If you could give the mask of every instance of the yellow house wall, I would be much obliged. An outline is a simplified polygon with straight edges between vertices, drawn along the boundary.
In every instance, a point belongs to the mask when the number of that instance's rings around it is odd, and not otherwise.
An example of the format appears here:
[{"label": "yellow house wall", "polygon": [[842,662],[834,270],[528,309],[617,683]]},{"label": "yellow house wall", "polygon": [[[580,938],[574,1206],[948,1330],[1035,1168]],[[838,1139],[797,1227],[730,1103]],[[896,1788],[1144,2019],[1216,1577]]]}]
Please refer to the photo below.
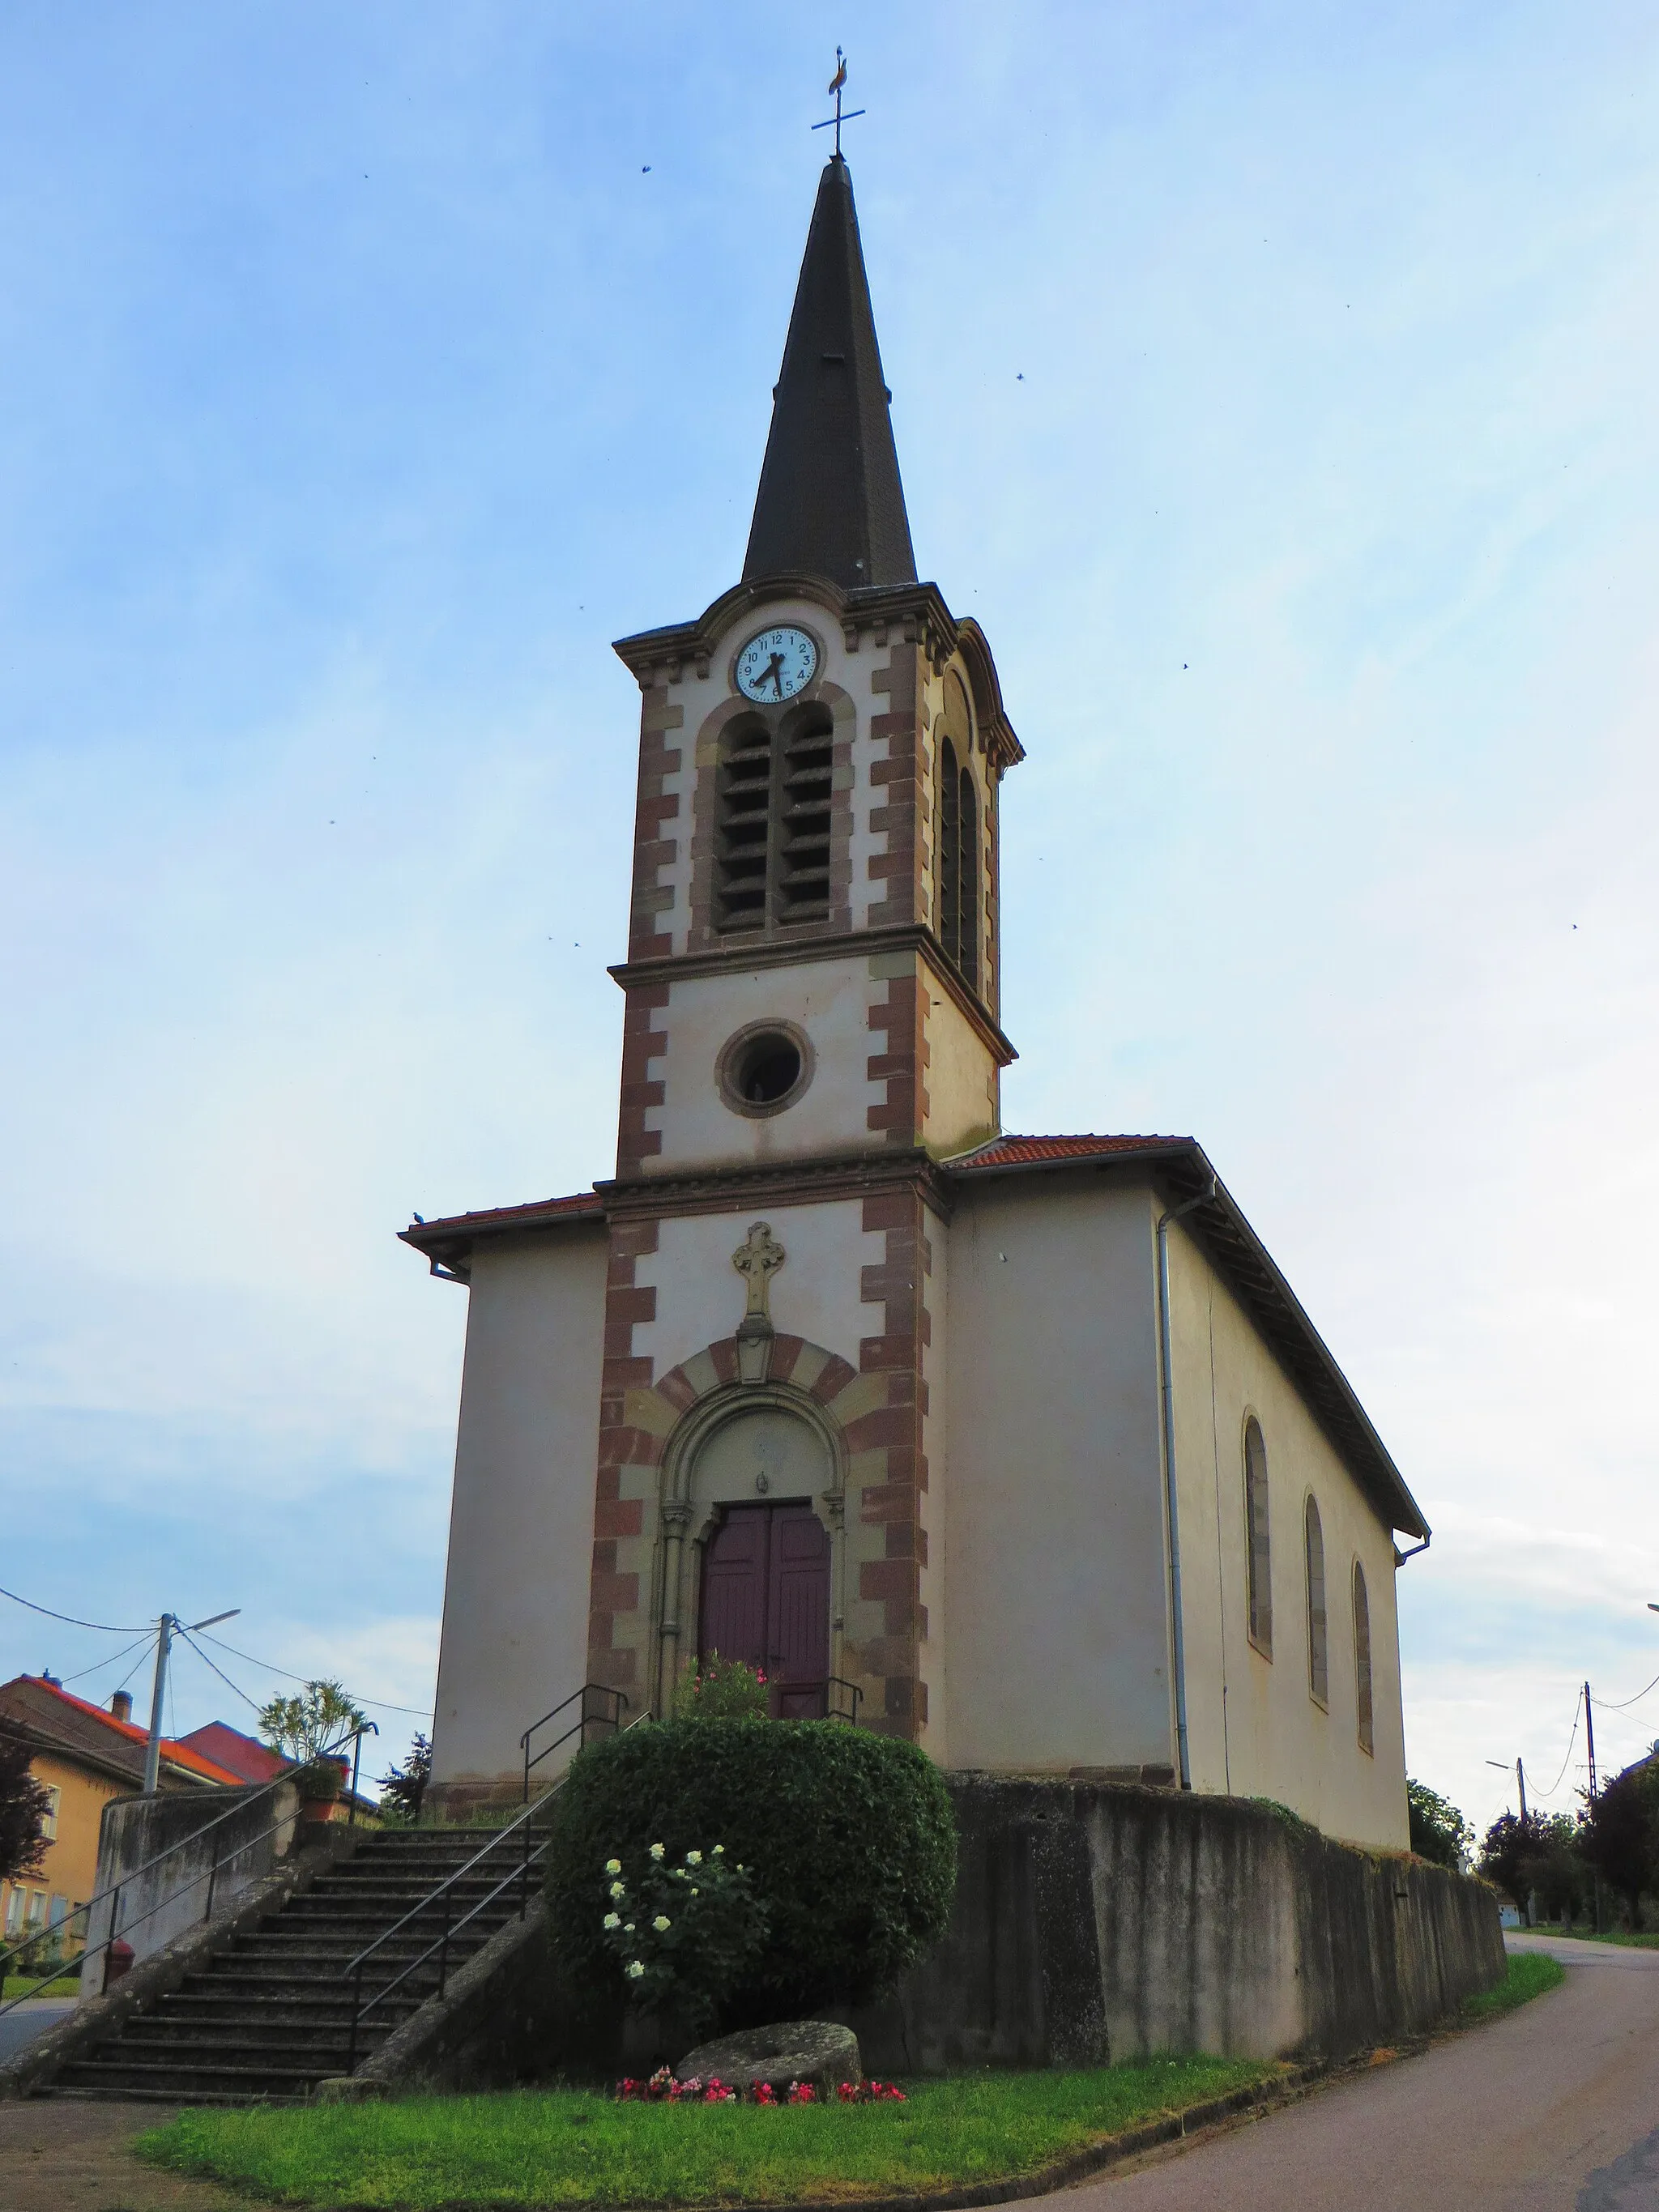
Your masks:
[{"label": "yellow house wall", "polygon": [[[31,1760],[31,1772],[39,1782],[60,1790],[57,1837],[46,1845],[41,1873],[0,1885],[0,1925],[3,1925],[7,1899],[14,1889],[44,1895],[43,1912],[49,1917],[52,1897],[62,1896],[70,1911],[94,1895],[100,1824],[104,1807],[123,1791],[121,1784],[88,1775],[64,1759],[42,1751]],[[79,1949],[83,1924],[76,1922],[68,1932],[67,1950]]]},{"label": "yellow house wall", "polygon": [[[1241,1307],[1195,1243],[1177,1224],[1170,1232],[1173,1371],[1190,1765],[1195,1789],[1276,1799],[1334,1837],[1373,1846],[1406,1847],[1408,1837],[1392,1537]],[[1266,1659],[1249,1642],[1243,1437],[1249,1414],[1261,1425],[1268,1470],[1273,1657]],[[1329,1699],[1326,1711],[1310,1696],[1303,1530],[1305,1500],[1310,1491],[1318,1501],[1325,1547]],[[1359,1746],[1351,1576],[1356,1558],[1363,1564],[1370,1601],[1375,1751],[1368,1756]]]},{"label": "yellow house wall", "polygon": [[484,1246],[473,1259],[434,1734],[434,1784],[446,1786],[471,1778],[496,1782],[521,1770],[519,1735],[585,1680],[607,1249],[602,1224],[524,1246]]}]

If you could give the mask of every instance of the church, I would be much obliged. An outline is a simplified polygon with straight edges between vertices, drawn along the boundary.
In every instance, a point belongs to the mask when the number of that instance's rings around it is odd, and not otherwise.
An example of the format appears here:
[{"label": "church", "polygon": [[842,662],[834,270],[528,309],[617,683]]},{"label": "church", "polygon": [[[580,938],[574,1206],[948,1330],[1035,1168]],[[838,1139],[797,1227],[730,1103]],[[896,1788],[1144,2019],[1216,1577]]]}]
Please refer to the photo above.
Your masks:
[{"label": "church", "polygon": [[1279,1801],[1334,1838],[1404,1849],[1407,1830],[1395,1573],[1429,1530],[1395,1462],[1307,1314],[1194,1139],[1181,1136],[1004,1134],[999,840],[1003,781],[1024,759],[984,633],[917,574],[848,167],[838,152],[822,173],[788,330],[742,579],[700,615],[618,642],[642,700],[627,958],[611,970],[625,999],[615,1176],[582,1192],[410,1225],[404,1238],[470,1295],[434,1739],[434,1798],[450,1813],[519,1796],[574,1713],[665,1714],[684,1675],[714,1651],[763,1667],[780,1717],[829,1717],[913,1739],[945,1768],[1080,1778]]}]

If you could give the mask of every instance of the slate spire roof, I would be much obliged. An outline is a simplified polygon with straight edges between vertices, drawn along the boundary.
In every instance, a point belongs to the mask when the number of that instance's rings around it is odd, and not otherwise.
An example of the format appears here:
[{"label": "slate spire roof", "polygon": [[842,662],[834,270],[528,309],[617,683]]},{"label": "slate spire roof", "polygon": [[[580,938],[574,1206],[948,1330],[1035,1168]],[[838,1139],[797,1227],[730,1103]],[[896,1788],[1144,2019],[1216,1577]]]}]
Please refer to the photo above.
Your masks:
[{"label": "slate spire roof", "polygon": [[744,568],[744,581],[781,573],[815,575],[848,589],[915,582],[916,571],[860,243],[849,169],[838,154],[823,171],[798,284]]}]

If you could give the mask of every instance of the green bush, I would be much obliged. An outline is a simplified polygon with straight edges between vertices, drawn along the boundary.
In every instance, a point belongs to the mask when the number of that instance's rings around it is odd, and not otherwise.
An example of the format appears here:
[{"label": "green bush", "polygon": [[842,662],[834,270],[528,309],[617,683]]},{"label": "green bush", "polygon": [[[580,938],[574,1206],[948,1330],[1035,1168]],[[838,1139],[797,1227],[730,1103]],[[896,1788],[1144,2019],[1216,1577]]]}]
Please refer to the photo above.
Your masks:
[{"label": "green bush", "polygon": [[641,1726],[582,1749],[561,1791],[548,1854],[550,1927],[561,1963],[579,1989],[620,1992],[619,1971],[603,1939],[610,1858],[635,1862],[657,1843],[674,1859],[717,1843],[750,1870],[768,1923],[767,1945],[723,2008],[729,2027],[813,2012],[830,2004],[862,2002],[885,1990],[937,1942],[947,1925],[957,1869],[954,1821],[944,1783],[927,1755],[910,1744],[836,1723],[702,1719]]}]

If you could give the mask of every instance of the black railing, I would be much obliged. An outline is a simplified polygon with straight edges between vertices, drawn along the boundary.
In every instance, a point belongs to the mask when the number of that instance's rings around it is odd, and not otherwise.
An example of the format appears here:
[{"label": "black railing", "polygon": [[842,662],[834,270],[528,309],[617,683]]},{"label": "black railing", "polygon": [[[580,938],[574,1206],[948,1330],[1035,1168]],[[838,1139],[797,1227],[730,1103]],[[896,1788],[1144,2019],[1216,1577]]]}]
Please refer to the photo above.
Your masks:
[{"label": "black railing", "polygon": [[[355,2072],[361,2028],[366,2017],[436,1957],[438,1986],[422,1999],[446,1995],[451,1941],[516,1884],[519,1889],[518,1917],[523,1919],[528,1911],[531,1874],[544,1860],[550,1835],[535,1835],[538,1821],[549,1812],[565,1777],[562,1772],[532,1802],[454,1871],[346,1964],[342,1978],[350,1981],[351,2011],[346,2074]],[[416,1956],[365,1999],[362,1984],[366,1970],[382,1948],[442,1904],[442,1928]],[[457,1918],[458,1889],[493,1857],[495,1864],[487,1870],[499,1878]],[[541,1727],[597,1686],[586,1686],[534,1725]],[[586,1714],[561,1736],[560,1742],[586,1724]],[[635,1726],[652,1718],[648,1709],[628,1725]],[[626,1705],[621,1692],[606,1692]],[[526,1732],[526,1744],[534,1729]]]},{"label": "black railing", "polygon": [[859,1686],[845,1679],[833,1676],[826,1679],[824,1717],[842,1721],[855,1727],[858,1723],[858,1709],[865,1693]]},{"label": "black railing", "polygon": [[[290,1768],[191,1834],[142,1863],[70,1913],[57,1929],[60,1942],[73,1922],[82,1917],[88,1933],[94,1909],[107,1900],[110,1904],[110,1933],[98,1944],[82,1950],[75,1967],[82,1974],[92,1960],[106,1954],[129,1931],[175,1904],[193,1887],[206,1883],[206,1893],[201,1921],[210,1920],[218,1876],[224,1867],[268,1839],[298,1818],[296,1814],[285,1814],[253,1837],[243,1838],[215,1857],[211,1866],[180,1883],[125,1925],[120,1919],[120,1895],[132,1884],[292,1781],[295,1770]],[[338,1762],[347,1744],[354,1746],[349,1824],[356,1825],[362,1738],[366,1733],[380,1733],[375,1723],[367,1723],[316,1757]],[[9,1964],[42,1945],[40,1930],[0,1954],[0,1989]],[[50,1972],[36,1977],[33,1986],[0,2007],[1,2017],[58,1975]]]},{"label": "black railing", "polygon": [[[629,1702],[624,1692],[591,1682],[561,1702],[525,1731],[520,1741],[523,1759],[523,1802],[529,1803],[532,1770],[574,1736],[579,1738],[578,1748],[588,1742],[590,1728],[613,1734],[622,1727],[621,1714]],[[580,1704],[580,1712],[562,1730],[532,1756],[530,1745],[538,1732]]]}]

